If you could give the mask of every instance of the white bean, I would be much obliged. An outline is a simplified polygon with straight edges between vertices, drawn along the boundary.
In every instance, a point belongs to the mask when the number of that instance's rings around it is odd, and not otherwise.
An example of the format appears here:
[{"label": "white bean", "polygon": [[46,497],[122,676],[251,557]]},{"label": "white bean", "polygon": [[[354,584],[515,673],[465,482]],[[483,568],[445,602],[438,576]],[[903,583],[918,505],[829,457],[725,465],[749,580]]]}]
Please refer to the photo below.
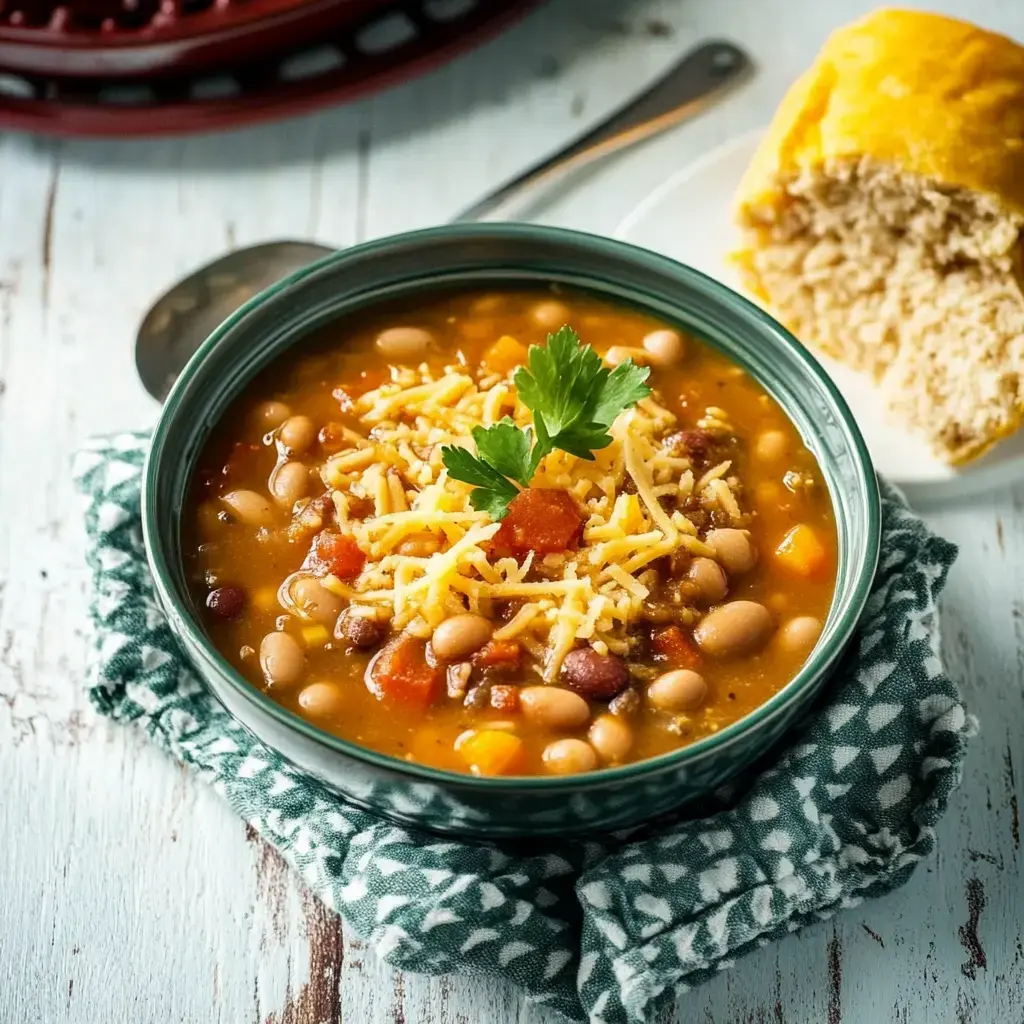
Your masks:
[{"label": "white bean", "polygon": [[537,325],[550,331],[556,330],[569,322],[571,314],[568,306],[561,302],[553,299],[538,302],[531,311],[531,317]]},{"label": "white bean", "polygon": [[751,570],[757,562],[757,553],[752,543],[748,532],[740,529],[725,528],[711,530],[706,537],[706,543],[713,549],[718,560],[730,575],[741,575]]},{"label": "white bean", "polygon": [[310,484],[309,470],[303,463],[295,461],[287,461],[277,467],[270,477],[269,486],[270,491],[275,500],[280,506],[290,509],[301,498],[307,494]]},{"label": "white bean", "polygon": [[593,748],[586,742],[578,739],[568,738],[550,742],[543,752],[542,759],[548,771],[554,774],[563,775],[582,773],[593,770],[597,764],[597,757]]},{"label": "white bean", "polygon": [[633,741],[633,733],[629,725],[618,716],[606,713],[599,716],[592,724],[588,732],[588,738],[591,745],[605,763],[621,763],[626,758]]},{"label": "white bean", "polygon": [[703,652],[716,657],[734,657],[751,654],[764,645],[772,632],[773,626],[771,615],[763,605],[752,601],[740,600],[721,605],[706,616],[694,630],[694,638]]},{"label": "white bean", "polygon": [[788,439],[784,431],[772,429],[760,434],[754,446],[754,455],[759,460],[771,464],[780,462],[789,454],[790,448]]},{"label": "white bean", "polygon": [[685,344],[679,332],[671,329],[660,329],[648,333],[643,340],[643,347],[650,356],[650,360],[655,366],[664,367],[673,365],[681,360],[685,351]]},{"label": "white bean", "polygon": [[629,359],[636,365],[644,366],[653,361],[650,355],[645,349],[619,345],[609,347],[603,358],[608,365],[617,366]]},{"label": "white bean", "polygon": [[526,686],[519,691],[520,708],[528,721],[540,727],[550,729],[572,729],[583,725],[590,718],[590,710],[586,701],[579,695],[569,690],[553,685],[545,686]]},{"label": "white bean", "polygon": [[325,682],[314,682],[303,688],[298,697],[299,706],[309,715],[315,717],[325,717],[335,714],[341,710],[343,705],[343,696],[340,689],[336,684]]},{"label": "white bean", "polygon": [[290,416],[281,426],[278,437],[281,443],[291,454],[302,454],[312,446],[317,436],[317,431],[313,422],[308,416],[302,415]]},{"label": "white bean", "polygon": [[397,326],[380,331],[375,340],[375,345],[379,353],[387,359],[397,361],[417,359],[425,355],[434,339],[431,333],[421,328],[409,326]]},{"label": "white bean", "polygon": [[807,654],[815,645],[823,629],[823,625],[820,619],[812,616],[797,616],[786,622],[780,629],[777,635],[777,643],[786,652],[796,654]]},{"label": "white bean", "polygon": [[254,411],[255,420],[263,433],[275,429],[291,415],[291,408],[286,404],[279,401],[266,401],[259,404]]},{"label": "white bean", "polygon": [[697,672],[687,669],[678,669],[664,673],[652,682],[647,689],[647,696],[650,703],[661,710],[674,712],[690,710],[700,705],[705,699],[708,689],[705,679]]},{"label": "white bean", "polygon": [[269,685],[288,686],[295,684],[301,679],[304,670],[305,656],[301,647],[293,637],[283,632],[271,632],[264,637],[260,646],[260,662],[266,681]]},{"label": "white bean", "polygon": [[273,523],[275,516],[272,506],[266,498],[254,491],[241,489],[232,491],[224,495],[221,500],[235,518],[247,526],[267,526]]},{"label": "white bean", "polygon": [[687,572],[687,579],[699,589],[700,595],[700,603],[707,605],[716,604],[724,599],[728,591],[728,582],[724,571],[720,565],[712,559],[704,557],[698,557],[693,559]]},{"label": "white bean", "polygon": [[491,638],[494,628],[489,619],[476,614],[466,613],[453,616],[445,620],[435,629],[431,638],[431,646],[435,655],[439,660],[447,662],[455,661],[475,652],[485,645]]},{"label": "white bean", "polygon": [[290,589],[291,596],[296,606],[312,620],[326,625],[334,625],[344,607],[343,600],[328,590],[313,576],[301,576],[292,583]]}]

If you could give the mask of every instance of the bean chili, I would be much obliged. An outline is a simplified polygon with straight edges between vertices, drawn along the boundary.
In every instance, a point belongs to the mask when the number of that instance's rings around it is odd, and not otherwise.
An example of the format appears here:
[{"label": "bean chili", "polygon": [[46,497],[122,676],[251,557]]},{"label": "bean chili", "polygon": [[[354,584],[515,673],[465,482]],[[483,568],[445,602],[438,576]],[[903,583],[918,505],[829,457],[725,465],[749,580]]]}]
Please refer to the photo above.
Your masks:
[{"label": "bean chili", "polygon": [[[758,707],[793,677],[817,642],[832,600],[838,556],[831,502],[814,457],[772,398],[751,378],[707,345],[641,313],[583,294],[510,291],[437,296],[335,324],[260,375],[218,425],[200,460],[184,520],[186,560],[204,626],[215,645],[250,682],[302,717],[343,738],[406,760],[476,774],[569,774],[651,757],[715,732]],[[627,360],[650,367],[654,399],[674,416],[660,443],[698,478],[728,461],[727,484],[743,512],[740,520],[698,496],[659,499],[666,515],[682,514],[705,546],[697,556],[682,548],[634,573],[648,593],[619,653],[578,638],[551,681],[542,679],[544,653],[515,628],[530,613],[529,598],[511,598],[449,616],[425,636],[393,628],[386,608],[353,605],[338,592],[358,581],[373,559],[339,527],[339,499],[350,522],[368,521],[376,514],[372,495],[340,494],[322,478],[324,460],[340,457],[358,465],[366,427],[356,417],[357,400],[405,367],[427,366],[436,376],[453,363],[465,373],[506,375],[526,360],[527,350],[566,322],[612,366]],[[521,489],[489,544],[488,559],[532,560],[525,581],[560,579],[566,561],[578,557],[588,515],[567,489]],[[405,536],[395,551],[404,559],[442,559],[450,544],[442,532],[427,530]],[[416,485],[382,464],[379,484],[399,496]],[[627,474],[618,493],[637,493]]]}]

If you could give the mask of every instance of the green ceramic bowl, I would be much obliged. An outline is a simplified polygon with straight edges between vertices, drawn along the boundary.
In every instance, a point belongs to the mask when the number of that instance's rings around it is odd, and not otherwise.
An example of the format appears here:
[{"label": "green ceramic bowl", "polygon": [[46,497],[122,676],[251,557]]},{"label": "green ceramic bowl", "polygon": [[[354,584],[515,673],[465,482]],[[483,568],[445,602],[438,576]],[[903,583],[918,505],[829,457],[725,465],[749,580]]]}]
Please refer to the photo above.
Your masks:
[{"label": "green ceramic bowl", "polygon": [[[386,238],[330,255],[260,294],[219,327],[190,362],[168,398],[154,436],[144,476],[143,505],[145,539],[159,598],[196,669],[226,706],[256,737],[354,802],[404,823],[433,830],[488,837],[578,833],[633,826],[709,792],[774,747],[819,693],[856,627],[876,568],[880,534],[879,496],[869,456],[849,409],[819,365],[777,322],[735,293],[690,268],[623,243],[585,234],[526,225],[470,225],[439,228]],[[680,750],[642,762],[574,777],[478,778],[410,764],[333,737],[281,707],[238,675],[214,648],[204,632],[183,571],[180,520],[190,475],[213,425],[259,369],[323,325],[363,309],[439,288],[542,284],[555,282],[644,310],[701,337],[747,369],[780,402],[821,464],[835,507],[840,546],[837,590],[822,637],[801,672],[768,702],[734,725]]]}]

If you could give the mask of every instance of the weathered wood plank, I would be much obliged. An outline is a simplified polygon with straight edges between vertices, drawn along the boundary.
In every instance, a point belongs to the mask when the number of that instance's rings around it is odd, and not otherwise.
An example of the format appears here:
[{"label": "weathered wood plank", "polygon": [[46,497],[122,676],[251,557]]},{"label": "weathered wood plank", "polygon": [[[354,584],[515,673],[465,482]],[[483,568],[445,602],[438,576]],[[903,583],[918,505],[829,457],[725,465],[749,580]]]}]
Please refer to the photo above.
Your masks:
[{"label": "weathered wood plank", "polygon": [[[154,143],[59,143],[0,137],[0,729],[0,878],[0,1019],[69,1022],[111,1020],[305,1023],[334,1018],[370,1024],[542,1021],[505,984],[398,976],[346,935],[212,793],[173,766],[137,734],[96,720],[82,694],[86,581],[77,508],[68,474],[70,452],[90,433],[151,422],[156,410],[134,379],[129,350],[135,326],[151,298],[175,277],[232,245],[276,237],[312,237],[340,244],[442,220],[638,88],[700,36],[726,34],[751,47],[761,65],[757,83],[706,117],[580,180],[540,217],[592,230],[607,230],[671,169],[726,138],[764,122],[779,96],[831,26],[874,5],[866,0],[633,0],[556,0],[498,41],[428,78],[343,109],[259,129]],[[1023,891],[1019,816],[1024,787],[1024,488],[930,515],[937,528],[963,546],[944,609],[946,655],[981,723],[963,788],[939,831],[940,852],[902,891],[765,949],[678,1004],[678,1020],[688,1022],[966,1022],[1015,1021],[1024,1002]],[[1024,10],[1013,0],[980,0],[969,9],[988,24],[1024,37]],[[968,5],[949,0],[927,5],[967,13]]]}]

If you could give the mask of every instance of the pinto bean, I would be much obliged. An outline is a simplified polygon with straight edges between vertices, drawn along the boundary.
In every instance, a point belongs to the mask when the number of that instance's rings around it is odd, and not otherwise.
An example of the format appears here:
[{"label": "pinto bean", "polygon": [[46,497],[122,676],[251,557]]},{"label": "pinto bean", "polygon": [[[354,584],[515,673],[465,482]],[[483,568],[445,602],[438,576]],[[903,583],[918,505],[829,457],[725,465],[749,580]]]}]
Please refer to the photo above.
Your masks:
[{"label": "pinto bean", "polygon": [[725,598],[728,591],[728,582],[725,573],[720,565],[712,559],[704,557],[698,557],[693,559],[685,577],[698,588],[700,603],[706,605],[716,604]]},{"label": "pinto bean", "polygon": [[304,653],[296,640],[285,632],[271,632],[264,637],[260,647],[260,662],[267,684],[274,686],[288,686],[297,683],[302,677],[305,659]]},{"label": "pinto bean", "polygon": [[342,599],[327,589],[314,576],[302,576],[293,581],[290,588],[291,597],[297,607],[314,621],[327,625],[333,625],[344,607]]},{"label": "pinto bean", "polygon": [[563,303],[556,300],[544,300],[536,304],[531,311],[531,317],[537,325],[550,331],[556,330],[567,323],[570,318],[570,309]]},{"label": "pinto bean", "polygon": [[729,575],[741,575],[751,570],[757,562],[757,553],[750,539],[749,533],[744,530],[729,528],[720,528],[709,531],[705,539],[707,544],[713,549],[718,560]]},{"label": "pinto bean", "polygon": [[290,452],[296,454],[302,454],[312,446],[317,437],[317,431],[313,421],[306,415],[296,415],[288,418],[281,426],[278,434],[278,438],[282,445]]},{"label": "pinto bean", "polygon": [[688,669],[676,669],[663,674],[653,681],[647,689],[648,702],[661,710],[677,712],[693,709],[703,702],[708,692],[707,683],[699,673]]},{"label": "pinto bean", "polygon": [[301,708],[312,717],[326,717],[337,713],[343,707],[343,698],[340,688],[335,683],[321,682],[314,682],[303,688],[298,697],[298,702]]},{"label": "pinto bean", "polygon": [[780,430],[773,429],[765,431],[759,435],[754,445],[754,455],[760,461],[770,464],[779,463],[789,454],[790,445],[785,433]]},{"label": "pinto bean", "polygon": [[715,657],[736,657],[751,654],[764,645],[773,630],[772,616],[763,605],[750,601],[740,600],[721,605],[705,617],[694,630],[694,638],[703,652]]},{"label": "pinto bean", "polygon": [[679,332],[671,329],[660,329],[648,333],[644,338],[642,343],[652,362],[655,366],[662,367],[670,366],[680,361],[685,351],[685,344]]},{"label": "pinto bean", "polygon": [[803,654],[809,653],[816,643],[822,631],[823,625],[820,619],[812,616],[797,616],[787,621],[780,629],[777,635],[777,643],[786,653]]},{"label": "pinto bean", "polygon": [[406,326],[396,326],[382,331],[376,336],[375,345],[379,353],[389,360],[400,361],[423,357],[434,339],[431,333],[421,328]]},{"label": "pinto bean", "polygon": [[248,526],[268,526],[272,524],[275,518],[272,506],[266,498],[252,490],[239,489],[231,491],[223,496],[221,500],[235,519]]},{"label": "pinto bean", "polygon": [[556,730],[569,730],[583,725],[590,718],[590,710],[585,700],[577,694],[569,690],[553,685],[526,686],[519,692],[519,704],[527,720],[541,727]]},{"label": "pinto bean", "polygon": [[633,733],[631,728],[622,718],[612,714],[602,714],[592,724],[588,732],[588,740],[602,760],[608,763],[620,763],[626,758],[633,741]]},{"label": "pinto bean", "polygon": [[597,757],[593,748],[587,742],[577,739],[567,738],[554,741],[545,748],[542,757],[545,766],[550,773],[562,775],[582,773],[593,770],[597,764]]},{"label": "pinto bean", "polygon": [[598,700],[610,700],[628,685],[629,675],[626,665],[622,659],[613,654],[602,655],[587,646],[569,652],[564,658],[561,671],[562,679],[569,688],[587,699]]},{"label": "pinto bean", "polygon": [[310,482],[309,471],[305,464],[295,461],[286,461],[277,468],[271,476],[269,483],[269,489],[276,502],[283,507],[290,508],[301,498],[308,493]]},{"label": "pinto bean", "polygon": [[277,401],[266,401],[259,404],[254,411],[254,417],[261,430],[265,432],[276,428],[291,415],[291,409],[287,404]]},{"label": "pinto bean", "polygon": [[471,613],[465,613],[448,618],[435,629],[431,639],[431,646],[435,655],[440,661],[447,662],[459,660],[483,647],[490,640],[494,628],[492,623],[485,617]]}]

